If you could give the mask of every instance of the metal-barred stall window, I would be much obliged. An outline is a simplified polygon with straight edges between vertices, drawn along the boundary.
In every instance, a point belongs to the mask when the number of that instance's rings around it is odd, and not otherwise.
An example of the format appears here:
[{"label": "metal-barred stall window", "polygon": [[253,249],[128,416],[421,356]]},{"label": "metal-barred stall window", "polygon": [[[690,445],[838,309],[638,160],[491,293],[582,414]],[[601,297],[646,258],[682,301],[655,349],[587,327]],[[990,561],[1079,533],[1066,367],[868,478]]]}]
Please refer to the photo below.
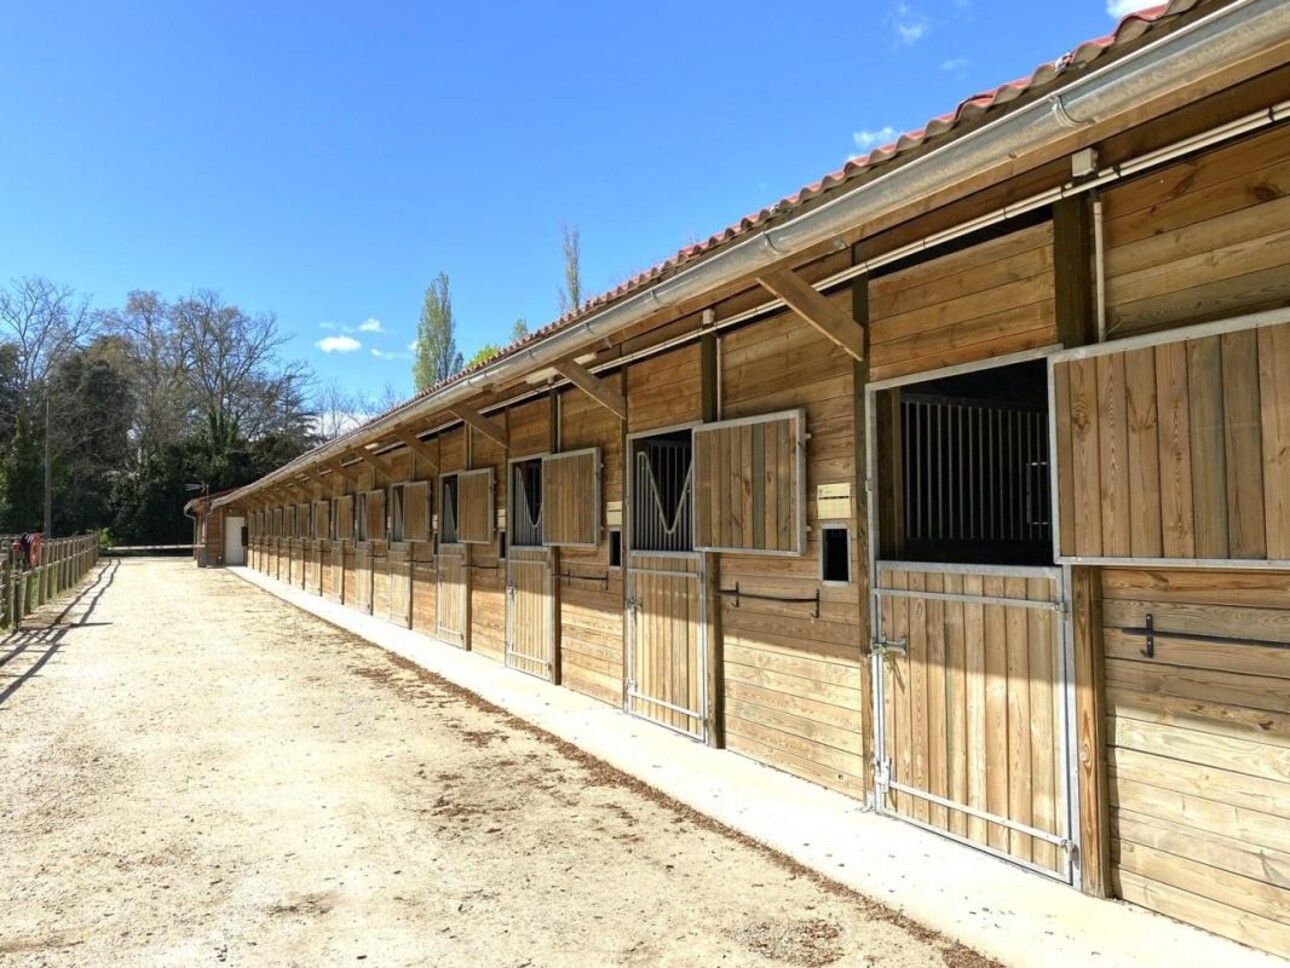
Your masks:
[{"label": "metal-barred stall window", "polygon": [[459,531],[457,521],[459,506],[459,483],[457,474],[444,475],[440,481],[440,511],[439,528],[440,542],[446,544],[456,544],[459,540]]},{"label": "metal-barred stall window", "polygon": [[700,550],[789,555],[801,555],[806,548],[805,485],[805,413],[801,409],[706,424],[694,429],[695,473],[695,547]]},{"label": "metal-barred stall window", "polygon": [[691,431],[687,429],[634,440],[632,444],[632,468],[631,547],[633,551],[688,552],[693,550],[693,468]]},{"label": "metal-barred stall window", "polygon": [[1035,361],[927,381],[888,391],[879,402],[879,486],[885,510],[880,535],[883,558],[913,561],[970,562],[1032,565],[1051,564],[1052,525],[1047,382],[1044,363]]},{"label": "metal-barred stall window", "polygon": [[535,458],[511,462],[510,506],[508,512],[509,532],[509,542],[512,547],[540,547],[543,543],[543,489],[542,458]]},{"label": "metal-barred stall window", "polygon": [[361,542],[368,541],[368,527],[367,504],[368,496],[367,492],[360,492],[356,496],[354,521],[355,519],[356,541]]},{"label": "metal-barred stall window", "polygon": [[405,519],[405,484],[395,484],[390,487],[390,539],[391,543],[404,541]]}]

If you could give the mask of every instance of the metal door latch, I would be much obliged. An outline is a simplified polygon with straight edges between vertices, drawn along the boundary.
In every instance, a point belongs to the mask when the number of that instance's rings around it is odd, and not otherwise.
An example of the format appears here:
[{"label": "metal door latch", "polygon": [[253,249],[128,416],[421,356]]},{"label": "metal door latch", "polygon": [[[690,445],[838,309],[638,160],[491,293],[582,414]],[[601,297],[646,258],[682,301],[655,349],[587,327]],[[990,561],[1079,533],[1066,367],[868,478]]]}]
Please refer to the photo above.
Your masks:
[{"label": "metal door latch", "polygon": [[1154,615],[1148,612],[1145,617],[1145,649],[1142,650],[1142,654],[1148,658],[1154,658],[1155,652],[1155,642]]},{"label": "metal door latch", "polygon": [[907,655],[907,639],[903,637],[895,641],[891,641],[881,638],[875,641],[871,645],[871,654],[880,656],[895,655]]}]

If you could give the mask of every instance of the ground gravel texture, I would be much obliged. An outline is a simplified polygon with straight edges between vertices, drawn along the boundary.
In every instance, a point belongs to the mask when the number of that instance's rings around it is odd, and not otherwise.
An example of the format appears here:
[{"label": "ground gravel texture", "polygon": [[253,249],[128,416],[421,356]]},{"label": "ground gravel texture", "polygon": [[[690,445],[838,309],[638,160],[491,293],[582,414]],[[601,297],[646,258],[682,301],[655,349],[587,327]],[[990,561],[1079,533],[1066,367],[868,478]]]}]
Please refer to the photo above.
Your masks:
[{"label": "ground gravel texture", "polygon": [[46,607],[0,643],[0,965],[797,965],[986,966],[981,956],[730,832],[466,692],[218,570],[196,570],[188,561],[135,559],[102,565],[73,598]]}]

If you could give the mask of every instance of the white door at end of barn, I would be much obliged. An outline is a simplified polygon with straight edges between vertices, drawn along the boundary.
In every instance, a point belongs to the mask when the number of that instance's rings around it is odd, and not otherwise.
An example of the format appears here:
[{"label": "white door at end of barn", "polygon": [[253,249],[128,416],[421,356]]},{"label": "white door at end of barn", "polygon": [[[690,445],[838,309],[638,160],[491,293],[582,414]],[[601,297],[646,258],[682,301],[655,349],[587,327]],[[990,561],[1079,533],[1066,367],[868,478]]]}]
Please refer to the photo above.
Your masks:
[{"label": "white door at end of barn", "polygon": [[245,562],[245,549],[243,543],[243,529],[246,519],[242,517],[227,517],[225,521],[224,541],[225,545],[224,554],[224,561],[227,566],[242,566]]}]

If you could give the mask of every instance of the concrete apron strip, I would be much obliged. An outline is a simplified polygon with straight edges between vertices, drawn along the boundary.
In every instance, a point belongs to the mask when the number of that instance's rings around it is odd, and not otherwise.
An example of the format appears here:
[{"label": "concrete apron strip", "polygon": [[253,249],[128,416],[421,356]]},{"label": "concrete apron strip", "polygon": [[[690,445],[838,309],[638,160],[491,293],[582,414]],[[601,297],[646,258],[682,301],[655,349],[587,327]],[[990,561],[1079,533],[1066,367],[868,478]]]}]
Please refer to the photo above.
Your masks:
[{"label": "concrete apron strip", "polygon": [[1163,968],[1272,968],[1282,961],[1125,903],[1096,899],[906,823],[865,812],[858,802],[730,752],[711,749],[565,688],[554,686],[488,659],[282,583],[243,566],[227,569],[279,598],[409,660],[562,739],[727,826],[860,893],[890,905],[926,925],[1012,966],[1159,966]]}]

